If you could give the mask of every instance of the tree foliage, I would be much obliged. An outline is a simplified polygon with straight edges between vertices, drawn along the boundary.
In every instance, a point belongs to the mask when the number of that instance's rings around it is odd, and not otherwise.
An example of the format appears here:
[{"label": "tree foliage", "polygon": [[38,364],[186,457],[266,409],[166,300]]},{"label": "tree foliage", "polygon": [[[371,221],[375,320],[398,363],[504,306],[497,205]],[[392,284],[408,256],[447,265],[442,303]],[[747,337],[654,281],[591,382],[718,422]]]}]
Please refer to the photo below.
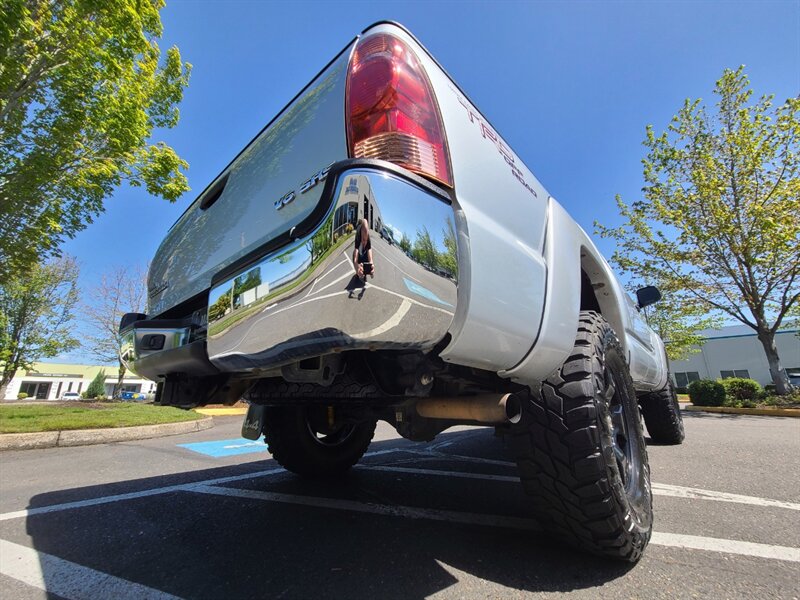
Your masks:
[{"label": "tree foliage", "polygon": [[[647,322],[665,343],[668,360],[681,360],[699,351],[705,340],[700,331],[706,329],[712,329],[721,326],[721,319],[709,313],[705,304],[692,297],[687,297],[678,289],[672,289],[669,282],[655,281],[663,296],[660,301],[643,309],[644,315]],[[642,287],[638,285],[632,287]]]},{"label": "tree foliage", "polygon": [[417,234],[411,251],[412,255],[416,261],[434,270],[439,266],[440,255],[437,251],[436,246],[427,227],[423,226],[421,230],[417,229]]},{"label": "tree foliage", "polygon": [[452,220],[449,216],[446,221],[446,227],[442,230],[443,237],[444,251],[440,253],[440,261],[443,268],[451,275],[457,279],[458,274],[457,245],[455,226]]},{"label": "tree foliage", "polygon": [[0,284],[0,398],[5,397],[5,391],[18,369],[29,369],[33,363],[43,358],[52,357],[75,348],[79,345],[78,340],[73,337],[72,312],[78,300],[77,284],[78,266],[72,257],[61,257],[43,265],[36,265],[23,277],[17,277]]},{"label": "tree foliage", "polygon": [[408,235],[404,232],[401,239],[399,243],[400,248],[407,254],[411,252],[412,248],[412,243]]},{"label": "tree foliage", "polygon": [[85,392],[85,397],[90,399],[100,397],[104,397],[106,393],[105,383],[106,377],[105,369],[101,369],[96,375],[90,383]]},{"label": "tree foliage", "polygon": [[126,369],[119,356],[121,337],[119,333],[119,323],[125,313],[143,313],[146,308],[147,293],[146,278],[146,269],[139,267],[117,267],[101,276],[100,285],[90,290],[86,295],[86,300],[82,308],[83,318],[87,325],[86,346],[90,353],[102,363],[114,363],[118,365],[117,380],[112,395],[115,397],[119,395]]},{"label": "tree foliage", "polygon": [[145,187],[149,193],[173,201],[189,188],[182,170],[188,166],[167,144],[148,142],[154,128],[174,128],[180,118],[177,107],[189,78],[190,64],[182,62],[178,48],[170,48],[162,59],[157,41],[163,32],[159,13],[164,0],[3,0],[0,12],[0,282],[56,252],[59,244],[87,226],[103,209],[103,200],[122,182]]},{"label": "tree foliage", "polygon": [[688,302],[738,320],[754,329],[764,348],[777,391],[784,393],[789,385],[774,344],[774,336],[800,297],[800,98],[791,98],[774,108],[772,96],[763,96],[754,102],[748,79],[742,67],[736,70],[725,70],[715,87],[716,111],[710,111],[698,101],[686,101],[665,132],[657,135],[649,125],[644,143],[648,150],[644,164],[644,198],[629,205],[616,198],[625,223],[619,228],[598,227],[602,236],[616,239],[618,246],[613,259],[622,270],[642,281],[663,281],[674,294],[674,303]]}]

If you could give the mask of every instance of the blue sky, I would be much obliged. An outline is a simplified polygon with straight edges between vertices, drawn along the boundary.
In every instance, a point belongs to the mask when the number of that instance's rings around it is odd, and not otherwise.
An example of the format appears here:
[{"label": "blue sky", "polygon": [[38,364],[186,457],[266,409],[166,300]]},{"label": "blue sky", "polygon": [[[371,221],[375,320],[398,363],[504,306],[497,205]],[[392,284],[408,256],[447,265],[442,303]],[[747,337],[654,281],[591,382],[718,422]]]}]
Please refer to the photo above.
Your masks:
[{"label": "blue sky", "polygon": [[[713,100],[711,90],[724,69],[744,64],[756,94],[773,93],[777,102],[800,92],[800,1],[722,2],[288,2],[203,2],[170,0],[161,15],[164,23],[163,49],[176,44],[194,69],[181,108],[181,123],[173,130],[156,132],[154,139],[167,141],[191,165],[187,173],[192,190],[174,204],[150,197],[142,188],[121,188],[106,202],[106,212],[63,248],[82,263],[81,286],[96,285],[102,273],[119,264],[147,264],[170,225],[243,146],[356,34],[375,20],[393,19],[407,26],[448,71],[544,185],[591,234],[595,219],[611,225],[618,223],[615,193],[632,202],[640,196],[645,125],[663,130],[686,97]],[[612,242],[595,240],[606,257],[613,252]]]}]

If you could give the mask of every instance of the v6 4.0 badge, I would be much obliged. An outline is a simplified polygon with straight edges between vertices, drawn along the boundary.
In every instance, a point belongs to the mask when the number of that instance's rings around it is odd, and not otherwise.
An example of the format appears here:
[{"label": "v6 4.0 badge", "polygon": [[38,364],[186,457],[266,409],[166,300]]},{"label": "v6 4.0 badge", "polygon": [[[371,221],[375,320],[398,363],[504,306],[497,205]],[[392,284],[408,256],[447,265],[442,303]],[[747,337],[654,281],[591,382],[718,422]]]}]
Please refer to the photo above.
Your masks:
[{"label": "v6 4.0 badge", "polygon": [[[324,181],[332,165],[332,164],[316,173],[300,186],[299,193],[301,195],[314,187],[321,182]],[[294,190],[290,191],[274,202],[274,206],[276,210],[280,210],[285,206],[294,201],[298,195]]]}]

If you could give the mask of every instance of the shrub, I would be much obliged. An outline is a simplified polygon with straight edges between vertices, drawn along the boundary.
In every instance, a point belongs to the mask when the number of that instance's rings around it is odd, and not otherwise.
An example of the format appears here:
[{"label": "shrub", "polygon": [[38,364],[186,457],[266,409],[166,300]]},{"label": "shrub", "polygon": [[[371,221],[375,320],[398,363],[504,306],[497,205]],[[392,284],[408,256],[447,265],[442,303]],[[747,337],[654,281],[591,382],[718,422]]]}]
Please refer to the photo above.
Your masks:
[{"label": "shrub", "polygon": [[755,401],[745,399],[740,401],[741,408],[756,408],[757,405]]},{"label": "shrub", "polygon": [[105,383],[106,375],[104,369],[101,369],[88,386],[86,392],[86,398],[94,398],[105,395]]},{"label": "shrub", "polygon": [[762,389],[759,383],[751,379],[741,378],[727,378],[720,381],[724,388],[727,401],[734,403],[739,403],[744,400],[753,401],[760,397]]},{"label": "shrub", "polygon": [[676,394],[688,394],[688,387],[683,386],[685,387],[676,387],[674,390]]},{"label": "shrub", "polygon": [[776,395],[768,395],[762,402],[764,405],[778,407],[795,406],[800,404],[800,391],[795,390],[789,394],[780,396]]},{"label": "shrub", "polygon": [[24,392],[21,392],[17,394],[17,399],[22,400],[28,398],[28,394]]},{"label": "shrub", "polygon": [[692,403],[698,406],[723,406],[725,402],[725,388],[721,383],[711,380],[700,380],[691,382],[688,388],[689,396]]}]

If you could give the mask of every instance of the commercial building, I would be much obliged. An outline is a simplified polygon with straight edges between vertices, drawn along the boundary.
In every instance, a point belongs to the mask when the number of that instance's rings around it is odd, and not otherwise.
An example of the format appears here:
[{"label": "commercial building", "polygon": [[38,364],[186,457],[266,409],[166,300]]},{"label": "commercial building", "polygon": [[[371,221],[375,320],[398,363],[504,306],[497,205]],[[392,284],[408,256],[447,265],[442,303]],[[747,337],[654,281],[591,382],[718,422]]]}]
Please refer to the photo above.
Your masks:
[{"label": "commercial building", "polygon": [[[683,360],[669,362],[676,387],[685,387],[692,381],[700,379],[718,379],[732,377],[742,377],[757,380],[762,386],[772,383],[765,352],[753,329],[743,325],[724,327],[717,330],[705,330],[701,334],[706,341],[699,347],[700,351]],[[782,365],[790,375],[800,374],[800,329],[795,328],[791,329],[786,328],[776,332],[775,341]]]},{"label": "commercial building", "polygon": [[[66,392],[75,392],[79,393],[85,390],[101,369],[105,370],[106,376],[105,384],[106,394],[110,396],[117,381],[117,371],[116,367],[89,365],[46,363],[35,363],[30,370],[19,370],[7,388],[4,400],[17,400],[20,393],[25,393],[29,399],[44,400],[57,400]],[[155,392],[155,383],[128,372],[123,379],[122,391],[138,392],[147,394]]]}]

